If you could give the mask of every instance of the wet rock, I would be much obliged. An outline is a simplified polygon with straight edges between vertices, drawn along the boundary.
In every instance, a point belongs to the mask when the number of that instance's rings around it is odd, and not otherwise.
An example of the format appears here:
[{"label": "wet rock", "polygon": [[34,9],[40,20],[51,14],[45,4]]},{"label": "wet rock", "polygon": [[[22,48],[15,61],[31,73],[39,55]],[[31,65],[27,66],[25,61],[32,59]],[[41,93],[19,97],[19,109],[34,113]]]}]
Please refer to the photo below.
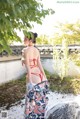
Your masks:
[{"label": "wet rock", "polygon": [[80,119],[80,107],[77,103],[73,102],[71,103],[67,103],[59,104],[51,108],[46,114],[46,119]]}]

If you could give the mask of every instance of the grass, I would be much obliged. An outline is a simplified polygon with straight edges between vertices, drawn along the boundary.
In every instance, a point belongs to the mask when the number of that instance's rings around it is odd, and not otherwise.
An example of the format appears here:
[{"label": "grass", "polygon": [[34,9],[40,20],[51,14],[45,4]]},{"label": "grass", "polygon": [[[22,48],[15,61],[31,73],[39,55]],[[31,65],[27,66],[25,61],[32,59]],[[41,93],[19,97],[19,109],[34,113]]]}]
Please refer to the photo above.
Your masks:
[{"label": "grass", "polygon": [[7,110],[9,106],[10,107],[11,104],[16,102],[17,101],[18,101],[23,98],[24,98],[25,93],[26,89],[26,83],[25,76],[22,76],[24,77],[18,80],[11,81],[7,83],[1,85],[0,88],[0,108],[2,106],[6,106]]},{"label": "grass", "polygon": [[78,60],[77,61],[76,59],[75,64],[80,67],[80,59]]},{"label": "grass", "polygon": [[[0,85],[0,107],[5,106],[6,106],[7,109],[14,103],[18,101],[20,101],[20,99],[23,99],[25,95],[26,91],[26,77],[24,74],[23,78],[17,80],[11,81],[7,83]],[[63,77],[65,78],[61,81],[60,77],[56,74],[52,74],[52,75],[47,71],[45,70],[46,75],[49,80],[50,85],[50,89],[53,91],[61,92],[62,93],[72,93],[76,95],[76,94],[80,94],[80,79],[75,78],[71,77],[67,76],[69,77]]]},{"label": "grass", "polygon": [[[56,78],[55,80],[55,78],[51,78],[49,81],[50,85],[50,89],[53,91],[61,92],[62,93],[67,93],[65,94],[70,93],[71,93],[75,95],[80,94],[80,79],[78,79],[71,77],[64,77],[63,81],[62,79],[62,82],[60,78]],[[56,79],[57,79],[57,80],[56,81]]]},{"label": "grass", "polygon": [[69,57],[75,64],[76,65],[80,67],[80,52],[79,54],[75,53],[72,53],[72,55],[71,53]]}]

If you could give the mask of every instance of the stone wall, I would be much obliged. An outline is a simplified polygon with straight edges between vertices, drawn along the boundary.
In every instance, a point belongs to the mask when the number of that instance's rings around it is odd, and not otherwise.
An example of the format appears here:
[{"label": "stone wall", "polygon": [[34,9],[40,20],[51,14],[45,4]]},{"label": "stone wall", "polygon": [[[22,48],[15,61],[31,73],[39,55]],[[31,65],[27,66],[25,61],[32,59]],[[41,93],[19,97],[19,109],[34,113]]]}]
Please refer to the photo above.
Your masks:
[{"label": "stone wall", "polygon": [[[44,56],[45,55],[52,56],[53,52],[54,52],[54,48],[50,45],[36,45],[36,46],[39,50],[41,55]],[[22,45],[18,46],[10,46],[12,51],[12,55],[11,53],[12,56],[17,55],[17,56],[21,55],[21,52],[24,47],[25,46],[20,46]],[[68,49],[69,53],[75,52],[76,53],[80,53],[80,45],[72,45],[68,46]],[[60,54],[61,55],[63,53],[62,49],[60,45],[57,45],[56,47]],[[8,55],[7,51],[2,51],[4,52],[0,53],[0,57],[7,56],[8,56]]]},{"label": "stone wall", "polygon": [[26,73],[26,71],[25,67],[22,66],[21,61],[22,60],[17,60],[13,61],[5,62],[0,62],[0,84],[7,82],[11,80],[19,79],[22,75],[23,76],[24,73]]}]

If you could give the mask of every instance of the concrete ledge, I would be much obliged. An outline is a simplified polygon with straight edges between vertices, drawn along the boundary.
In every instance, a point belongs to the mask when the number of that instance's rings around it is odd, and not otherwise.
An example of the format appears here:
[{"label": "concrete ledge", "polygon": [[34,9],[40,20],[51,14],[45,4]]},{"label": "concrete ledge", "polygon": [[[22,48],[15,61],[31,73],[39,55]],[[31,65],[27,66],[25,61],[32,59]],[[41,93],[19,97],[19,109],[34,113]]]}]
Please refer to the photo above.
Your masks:
[{"label": "concrete ledge", "polygon": [[9,55],[11,56],[6,56],[0,57],[0,62],[4,62],[7,61],[5,62],[9,61],[20,60],[22,56],[21,55],[17,56],[15,55],[13,56]]},{"label": "concrete ledge", "polygon": [[[22,56],[21,55],[17,56],[17,55],[12,56],[10,55],[11,56],[6,56],[0,57],[0,62],[5,62],[9,61],[20,60]],[[52,58],[52,55],[49,55],[45,54],[47,55],[42,54],[41,57],[42,58]]]}]

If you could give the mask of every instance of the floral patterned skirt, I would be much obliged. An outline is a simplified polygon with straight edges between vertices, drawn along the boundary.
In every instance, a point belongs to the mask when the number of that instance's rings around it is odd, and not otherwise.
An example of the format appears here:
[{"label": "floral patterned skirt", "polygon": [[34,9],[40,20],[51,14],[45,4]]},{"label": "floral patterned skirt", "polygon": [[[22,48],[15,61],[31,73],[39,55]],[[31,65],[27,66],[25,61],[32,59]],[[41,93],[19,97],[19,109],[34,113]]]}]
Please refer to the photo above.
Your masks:
[{"label": "floral patterned skirt", "polygon": [[48,97],[45,95],[48,93],[49,89],[48,81],[44,81],[35,85],[34,84],[32,85],[33,84],[28,84],[27,89],[28,87],[28,90],[26,94],[26,96],[25,99],[26,97],[25,104],[25,119],[44,119],[46,108],[46,106],[48,102]]}]

